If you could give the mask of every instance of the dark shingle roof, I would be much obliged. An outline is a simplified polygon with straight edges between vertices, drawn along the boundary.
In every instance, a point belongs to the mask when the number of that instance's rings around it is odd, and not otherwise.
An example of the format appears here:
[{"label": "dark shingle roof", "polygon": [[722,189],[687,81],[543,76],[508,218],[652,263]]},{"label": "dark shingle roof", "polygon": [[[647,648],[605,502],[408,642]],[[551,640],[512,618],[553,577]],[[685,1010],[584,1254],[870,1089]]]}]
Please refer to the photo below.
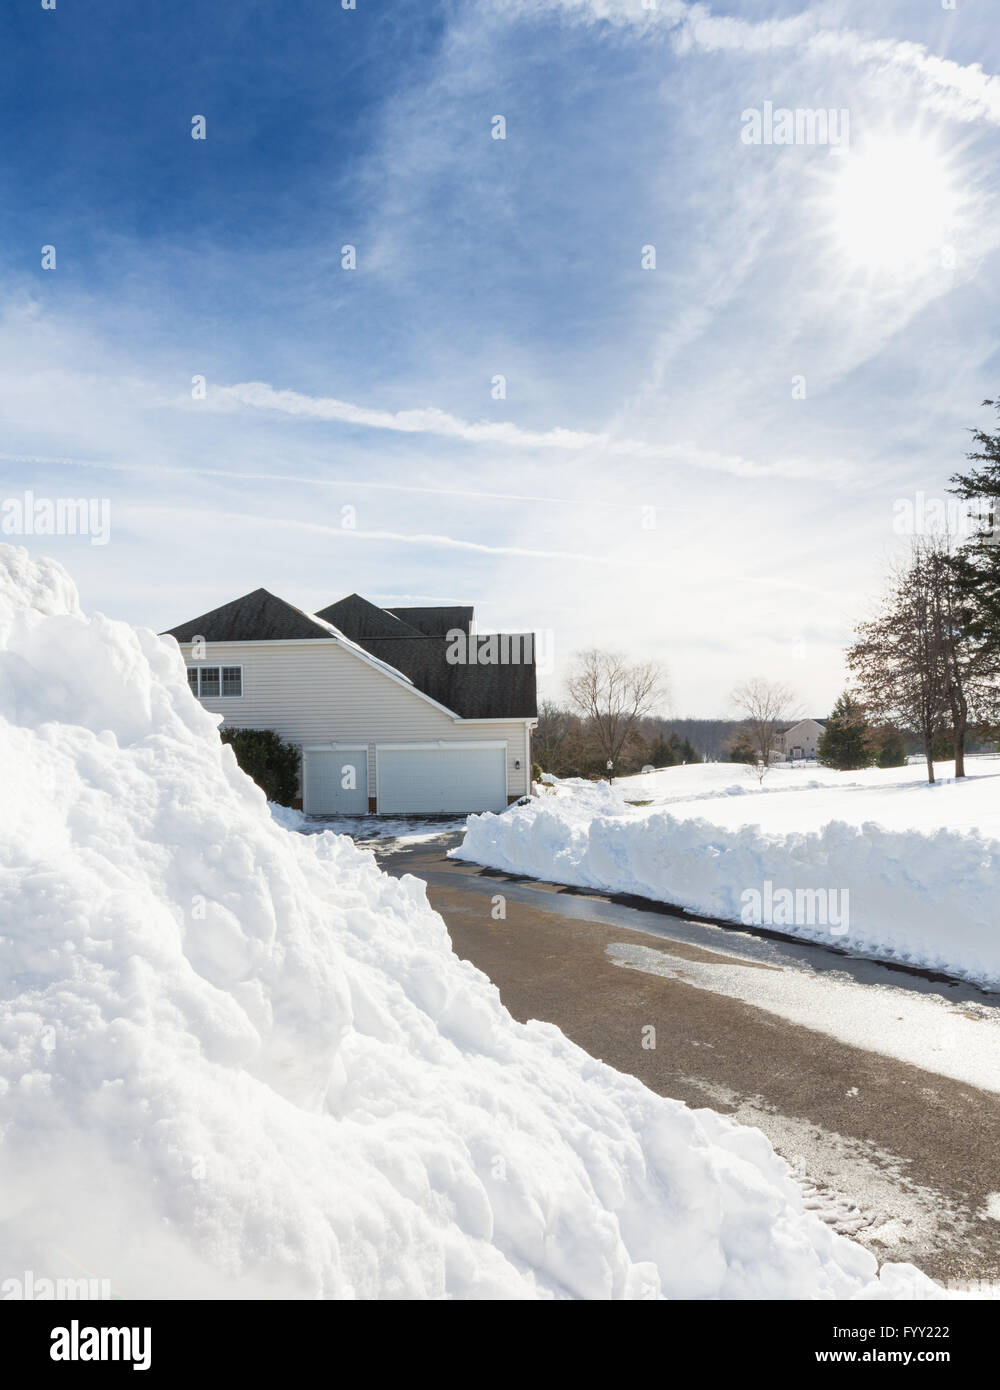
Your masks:
[{"label": "dark shingle roof", "polygon": [[[446,659],[450,644],[444,637],[378,637],[356,639],[367,652],[409,677],[418,689],[464,718],[528,718],[537,716],[535,659],[507,664],[451,663]],[[481,633],[479,642],[486,641]]]},{"label": "dark shingle roof", "polygon": [[474,613],[473,606],[443,606],[441,607],[398,607],[387,610],[410,626],[426,636],[445,636],[449,631],[460,629],[468,636]]},{"label": "dark shingle roof", "polygon": [[[442,633],[458,628],[468,633],[473,608],[444,608],[437,610],[385,610],[354,594],[324,609],[313,618],[262,588],[167,631],[181,644],[200,636],[211,642],[246,642],[328,637],[332,635],[323,624],[330,624],[373,657],[407,676],[417,689],[463,718],[528,718],[537,715],[535,660],[497,664],[450,663],[447,659],[450,644],[443,635],[427,635],[401,617],[401,613],[426,614],[439,610],[443,617],[436,622]],[[488,640],[480,633],[479,644]]]},{"label": "dark shingle roof", "polygon": [[[464,718],[528,718],[537,715],[535,661],[505,664],[450,663],[447,659],[449,644],[444,634],[457,629],[468,635],[474,611],[472,607],[413,608],[381,609],[359,596],[354,594],[320,611],[318,616],[331,623],[372,655],[409,677],[417,688]],[[487,639],[480,633],[479,644]]]},{"label": "dark shingle roof", "polygon": [[316,620],[285,601],[261,588],[205,614],[181,624],[161,635],[173,635],[178,642],[189,642],[201,635],[208,641],[223,642],[328,638],[332,635]]},{"label": "dark shingle roof", "polygon": [[316,616],[332,624],[355,642],[371,637],[396,636],[420,636],[420,630],[410,625],[390,611],[379,607],[357,594],[353,594],[317,612]]}]

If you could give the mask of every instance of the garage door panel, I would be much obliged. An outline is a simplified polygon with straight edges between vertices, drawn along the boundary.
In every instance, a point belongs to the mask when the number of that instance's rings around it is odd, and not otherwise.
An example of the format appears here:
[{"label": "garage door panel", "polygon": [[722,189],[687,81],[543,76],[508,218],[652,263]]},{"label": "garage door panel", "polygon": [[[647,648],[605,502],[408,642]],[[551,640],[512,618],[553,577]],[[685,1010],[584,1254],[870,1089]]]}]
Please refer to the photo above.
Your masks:
[{"label": "garage door panel", "polygon": [[347,815],[366,814],[368,809],[367,750],[338,749],[334,750],[307,750],[304,754],[303,779],[303,808],[309,814]]},{"label": "garage door panel", "polygon": [[424,749],[380,747],[376,753],[378,772],[378,808],[380,813],[457,813],[486,810],[499,811],[506,808],[506,747],[471,748],[454,745],[450,747],[431,747]]}]

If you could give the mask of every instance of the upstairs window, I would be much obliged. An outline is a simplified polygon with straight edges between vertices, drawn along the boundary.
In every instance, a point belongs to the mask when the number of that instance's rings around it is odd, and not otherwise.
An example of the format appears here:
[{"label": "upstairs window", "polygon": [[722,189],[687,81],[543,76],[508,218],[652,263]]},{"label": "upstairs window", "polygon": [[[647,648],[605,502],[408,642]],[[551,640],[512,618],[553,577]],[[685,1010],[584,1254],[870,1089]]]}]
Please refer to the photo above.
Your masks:
[{"label": "upstairs window", "polygon": [[202,666],[187,668],[188,682],[193,693],[201,699],[213,699],[222,697],[241,697],[243,693],[242,682],[242,666]]}]

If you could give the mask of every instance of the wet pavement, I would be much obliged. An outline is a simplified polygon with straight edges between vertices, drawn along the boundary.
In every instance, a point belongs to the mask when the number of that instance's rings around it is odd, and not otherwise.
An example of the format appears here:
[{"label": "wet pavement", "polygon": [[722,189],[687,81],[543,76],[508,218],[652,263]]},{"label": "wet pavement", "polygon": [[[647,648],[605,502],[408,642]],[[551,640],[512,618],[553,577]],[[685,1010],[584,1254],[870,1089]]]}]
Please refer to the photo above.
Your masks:
[{"label": "wet pavement", "polygon": [[911,1261],[940,1282],[979,1290],[1000,1282],[1000,996],[927,972],[865,960],[770,932],[718,923],[646,902],[531,880],[446,858],[461,833],[432,825],[413,828],[423,838],[371,838],[368,843],[388,873],[413,873],[425,882],[430,902],[446,920],[456,952],[487,973],[515,1018],[552,1021],[585,1050],[663,1094],[759,1126],[794,1168],[810,1205],[832,1226],[867,1245],[880,1260]]}]

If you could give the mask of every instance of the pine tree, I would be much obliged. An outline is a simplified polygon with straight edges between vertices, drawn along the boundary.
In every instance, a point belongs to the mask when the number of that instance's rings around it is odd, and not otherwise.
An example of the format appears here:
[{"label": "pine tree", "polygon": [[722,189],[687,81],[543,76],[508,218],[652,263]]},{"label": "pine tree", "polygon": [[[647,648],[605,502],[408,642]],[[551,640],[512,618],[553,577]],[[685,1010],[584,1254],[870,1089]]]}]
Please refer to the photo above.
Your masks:
[{"label": "pine tree", "polygon": [[[975,465],[969,472],[953,474],[951,492],[972,504],[970,513],[979,517],[981,526],[962,546],[955,561],[961,592],[969,604],[968,627],[973,637],[988,646],[1000,665],[1000,548],[997,544],[997,530],[1000,520],[997,510],[1000,499],[1000,429],[992,433],[981,429],[970,431],[976,447],[965,456]],[[1000,415],[1000,401],[985,400],[982,404],[992,408]]]},{"label": "pine tree", "polygon": [[873,753],[869,739],[869,728],[862,705],[846,690],[837,700],[818,743],[817,754],[819,763],[828,767],[841,770],[854,770],[872,765]]},{"label": "pine tree", "polygon": [[669,744],[661,732],[649,746],[647,761],[655,767],[662,768],[672,766],[675,761],[674,753]]},{"label": "pine tree", "polygon": [[730,762],[752,765],[758,761],[758,756],[755,750],[749,734],[745,729],[740,729],[729,744],[728,754]]},{"label": "pine tree", "polygon": [[888,726],[871,731],[871,743],[876,766],[880,768],[893,768],[907,765],[906,743],[897,729]]},{"label": "pine tree", "polygon": [[[977,428],[971,432],[975,448],[966,455],[974,467],[965,473],[953,474],[951,492],[971,504],[969,511],[976,528],[959,549],[946,557],[952,586],[949,601],[951,688],[951,720],[957,777],[964,776],[964,743],[969,724],[996,722],[999,701],[997,673],[1000,668],[1000,465],[1000,429],[992,433]],[[1000,413],[1000,401],[987,400],[982,403]]]}]

